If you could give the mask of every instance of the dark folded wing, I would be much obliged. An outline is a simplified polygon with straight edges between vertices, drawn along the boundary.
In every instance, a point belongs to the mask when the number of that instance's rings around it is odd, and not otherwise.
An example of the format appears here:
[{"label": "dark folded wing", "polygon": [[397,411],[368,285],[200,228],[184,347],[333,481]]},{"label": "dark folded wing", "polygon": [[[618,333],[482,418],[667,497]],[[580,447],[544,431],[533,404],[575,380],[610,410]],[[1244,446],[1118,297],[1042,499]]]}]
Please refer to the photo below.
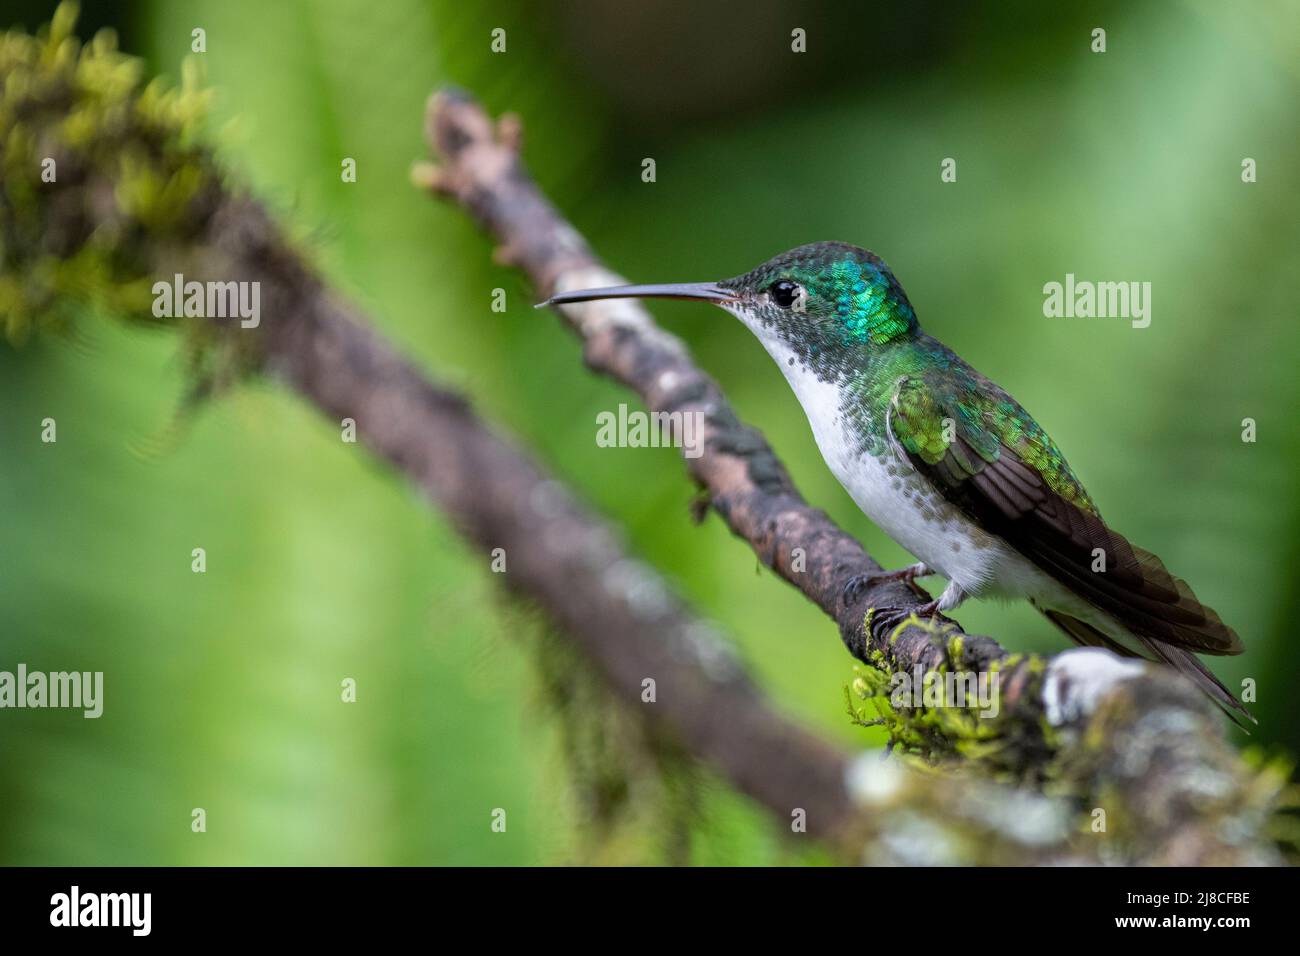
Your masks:
[{"label": "dark folded wing", "polygon": [[1087,602],[1113,616],[1136,635],[1202,653],[1224,655],[1242,652],[1239,637],[1152,553],[1138,547],[1106,525],[1048,437],[1009,396],[984,381],[964,392],[942,391],[943,386],[918,376],[901,379],[888,411],[887,424],[894,447],[950,501],[982,527],[1006,540],[1028,559]]}]

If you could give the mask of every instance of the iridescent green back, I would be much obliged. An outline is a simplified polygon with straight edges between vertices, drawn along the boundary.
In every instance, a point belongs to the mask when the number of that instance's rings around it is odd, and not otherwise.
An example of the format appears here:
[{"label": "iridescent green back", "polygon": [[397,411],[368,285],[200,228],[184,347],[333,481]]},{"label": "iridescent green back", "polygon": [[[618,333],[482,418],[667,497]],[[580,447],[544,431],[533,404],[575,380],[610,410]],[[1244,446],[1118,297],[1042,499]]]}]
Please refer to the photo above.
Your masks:
[{"label": "iridescent green back", "polygon": [[1004,446],[1040,475],[1046,485],[1067,501],[1092,515],[1099,515],[1096,506],[1049,435],[1010,395],[978,372],[933,338],[923,335],[910,344],[925,360],[921,362],[906,362],[915,369],[904,373],[908,380],[894,390],[892,400],[895,411],[890,420],[895,438],[906,450],[934,466],[949,452],[959,457],[957,464],[970,474],[979,469],[981,463],[959,459],[966,452],[948,439],[958,434],[984,462],[996,462]]}]

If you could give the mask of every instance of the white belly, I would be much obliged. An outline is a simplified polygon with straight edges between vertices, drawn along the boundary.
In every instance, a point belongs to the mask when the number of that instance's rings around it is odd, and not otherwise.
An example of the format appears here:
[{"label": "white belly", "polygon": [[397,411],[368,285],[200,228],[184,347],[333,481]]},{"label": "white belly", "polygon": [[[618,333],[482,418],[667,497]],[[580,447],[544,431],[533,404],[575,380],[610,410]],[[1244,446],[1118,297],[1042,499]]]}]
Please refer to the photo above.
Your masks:
[{"label": "white belly", "polygon": [[1016,569],[1033,578],[1040,573],[1001,539],[983,531],[946,500],[905,461],[888,453],[881,459],[853,448],[845,440],[845,430],[834,418],[819,423],[809,416],[818,446],[831,471],[868,518],[926,565],[972,594],[992,592],[1021,597],[1022,587]]},{"label": "white belly", "polygon": [[1037,598],[1052,606],[1068,597],[1066,591],[999,537],[984,532],[945,499],[907,462],[886,446],[880,458],[860,448],[844,422],[840,387],[820,380],[797,361],[793,353],[781,340],[762,335],[758,336],[785,374],[807,415],[818,447],[831,471],[868,518],[921,561],[972,595]]}]

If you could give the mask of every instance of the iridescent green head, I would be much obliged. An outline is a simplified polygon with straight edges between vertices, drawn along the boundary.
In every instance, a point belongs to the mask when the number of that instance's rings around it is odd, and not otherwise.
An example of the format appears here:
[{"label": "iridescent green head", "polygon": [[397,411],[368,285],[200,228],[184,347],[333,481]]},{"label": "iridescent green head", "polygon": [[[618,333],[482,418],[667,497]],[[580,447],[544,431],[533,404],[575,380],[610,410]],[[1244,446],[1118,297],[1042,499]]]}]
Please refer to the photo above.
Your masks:
[{"label": "iridescent green head", "polygon": [[868,250],[840,242],[821,242],[802,246],[777,256],[745,275],[718,283],[720,287],[738,292],[747,307],[794,345],[806,341],[816,342],[827,348],[839,347],[882,346],[916,331],[916,318],[903,290],[885,263]]},{"label": "iridescent green head", "polygon": [[862,350],[879,349],[914,336],[918,330],[916,316],[901,287],[885,263],[869,251],[843,242],[820,242],[798,247],[771,259],[748,273],[719,282],[615,287],[560,293],[544,304],[562,304],[618,297],[658,297],[692,299],[712,302],[737,315],[773,351],[789,351],[803,363],[825,370],[849,364],[838,361]]}]

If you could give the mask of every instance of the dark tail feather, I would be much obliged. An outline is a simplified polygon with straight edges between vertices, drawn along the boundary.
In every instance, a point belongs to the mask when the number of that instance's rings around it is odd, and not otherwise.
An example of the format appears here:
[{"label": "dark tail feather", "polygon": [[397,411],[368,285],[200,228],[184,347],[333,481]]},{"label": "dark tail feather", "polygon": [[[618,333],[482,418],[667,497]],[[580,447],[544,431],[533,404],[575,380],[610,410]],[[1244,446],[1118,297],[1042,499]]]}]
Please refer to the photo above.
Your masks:
[{"label": "dark tail feather", "polygon": [[[1200,602],[1185,581],[1173,576],[1156,555],[1138,547],[1091,515],[1081,517],[1071,512],[1073,518],[1086,523],[1078,538],[1086,543],[1071,550],[1055,549],[1055,538],[1044,542],[1029,542],[1026,553],[1038,565],[1087,602],[1112,617],[1132,633],[1200,653],[1218,655],[1237,655],[1244,650],[1239,636],[1220,619],[1216,611]],[[1111,563],[1104,573],[1094,573],[1087,559],[1094,547],[1102,547]]]},{"label": "dark tail feather", "polygon": [[1181,648],[1171,647],[1152,640],[1142,639],[1142,643],[1161,660],[1172,666],[1195,683],[1205,693],[1240,727],[1248,733],[1246,726],[1237,716],[1242,716],[1254,724],[1259,723],[1249,711],[1194,654]]},{"label": "dark tail feather", "polygon": [[1072,640],[1083,646],[1101,647],[1124,657],[1154,660],[1171,666],[1195,683],[1241,730],[1250,733],[1238,715],[1258,724],[1256,720],[1245,707],[1204,665],[1195,655],[1181,648],[1173,647],[1139,636],[1142,646],[1152,654],[1149,658],[1121,644],[1086,622],[1057,611],[1039,608],[1043,614]]},{"label": "dark tail feather", "polygon": [[1121,657],[1142,658],[1136,652],[1115,641],[1099,630],[1083,621],[1057,611],[1039,608],[1042,613],[1071,639],[1082,646],[1100,647],[1111,651]]}]

